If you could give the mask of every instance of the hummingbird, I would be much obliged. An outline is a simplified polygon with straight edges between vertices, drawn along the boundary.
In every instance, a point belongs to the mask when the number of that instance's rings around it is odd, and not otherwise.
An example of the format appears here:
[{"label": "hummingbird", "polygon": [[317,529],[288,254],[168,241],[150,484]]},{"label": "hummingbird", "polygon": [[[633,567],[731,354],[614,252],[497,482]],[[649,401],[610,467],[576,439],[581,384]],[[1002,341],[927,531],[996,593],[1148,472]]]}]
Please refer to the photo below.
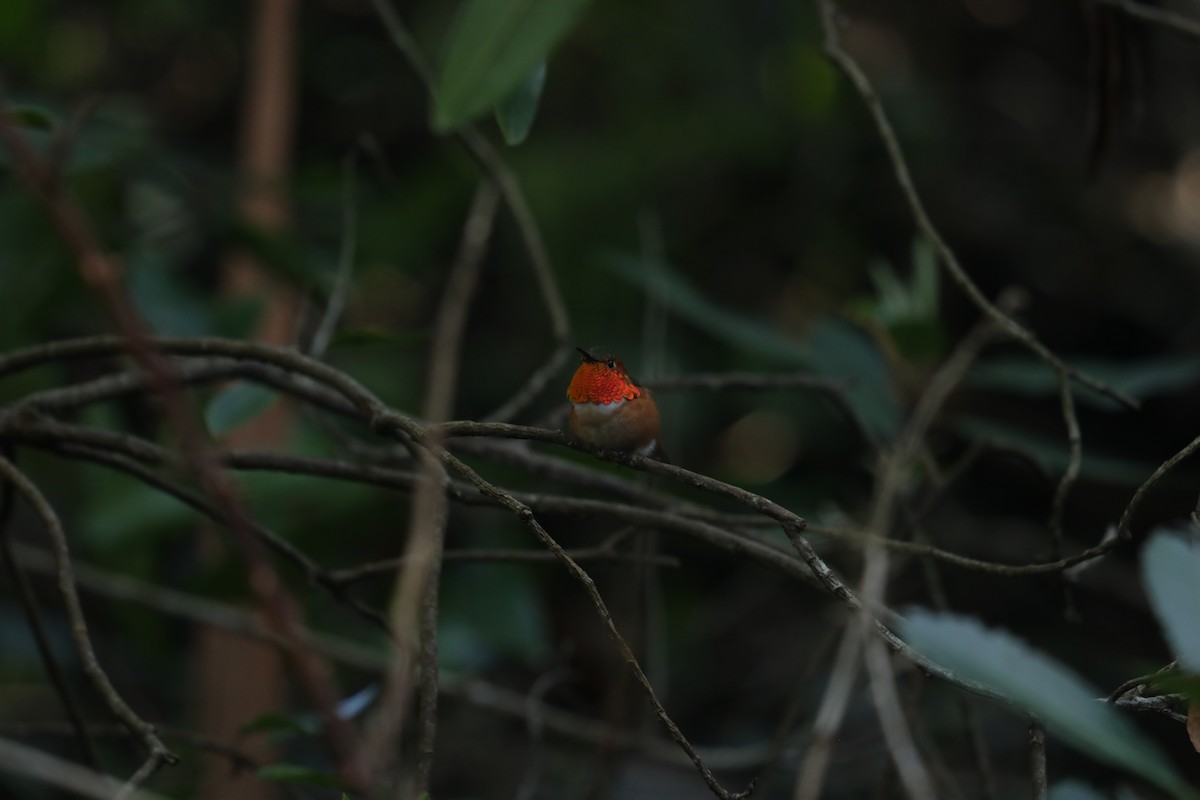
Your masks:
[{"label": "hummingbird", "polygon": [[582,348],[576,348],[581,354],[581,361],[568,387],[567,396],[572,404],[568,424],[571,433],[587,444],[598,449],[636,453],[670,463],[660,439],[660,413],[651,392],[631,377],[618,356],[612,355],[595,356]]}]

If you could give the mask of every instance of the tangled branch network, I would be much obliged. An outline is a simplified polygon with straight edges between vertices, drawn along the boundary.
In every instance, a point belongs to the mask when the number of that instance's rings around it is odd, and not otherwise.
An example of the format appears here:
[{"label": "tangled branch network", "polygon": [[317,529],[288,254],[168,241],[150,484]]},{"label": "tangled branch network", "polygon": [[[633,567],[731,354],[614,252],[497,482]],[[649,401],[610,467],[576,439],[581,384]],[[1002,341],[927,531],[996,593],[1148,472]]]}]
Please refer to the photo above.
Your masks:
[{"label": "tangled branch network", "polygon": [[[868,78],[840,44],[836,7],[830,0],[816,0],[826,52],[863,98],[918,228],[933,243],[950,278],[976,306],[981,318],[922,392],[900,437],[893,443],[868,442],[877,453],[868,520],[839,527],[814,525],[779,502],[702,473],[635,455],[591,451],[558,429],[510,424],[566,363],[570,322],[537,227],[515,178],[479,133],[468,127],[455,134],[485,174],[464,227],[462,243],[437,320],[428,393],[420,418],[391,408],[349,374],[299,350],[228,339],[155,337],[147,331],[81,210],[60,183],[53,164],[43,163],[0,116],[0,132],[19,173],[76,256],[82,278],[95,289],[119,335],[71,339],[0,354],[0,381],[36,368],[86,359],[102,366],[99,378],[9,399],[0,409],[0,537],[4,560],[37,638],[46,635],[26,574],[54,574],[82,672],[119,726],[87,720],[49,646],[41,654],[69,721],[59,729],[77,738],[87,767],[59,771],[58,780],[97,798],[149,796],[142,787],[162,767],[179,762],[168,743],[212,749],[241,764],[248,760],[235,749],[144,720],[116,688],[94,647],[80,591],[130,598],[164,613],[226,627],[266,640],[289,654],[306,698],[322,717],[327,748],[343,784],[367,796],[379,795],[380,776],[393,770],[402,725],[415,716],[417,793],[428,789],[435,742],[438,693],[447,692],[586,741],[623,743],[691,764],[717,798],[745,798],[756,784],[729,791],[712,770],[762,764],[784,749],[780,741],[746,755],[695,746],[673,718],[587,568],[597,562],[680,566],[678,559],[626,547],[633,537],[621,532],[591,547],[565,548],[542,522],[546,515],[596,517],[695,541],[832,597],[848,611],[842,642],[800,772],[797,797],[819,796],[830,750],[861,660],[890,754],[911,797],[930,796],[931,779],[919,756],[895,689],[893,654],[967,693],[993,697],[991,690],[928,660],[893,633],[886,592],[891,554],[918,557],[934,576],[934,563],[1011,578],[1063,573],[1129,542],[1134,513],[1160,478],[1200,447],[1198,437],[1156,470],[1133,494],[1112,536],[1092,547],[1067,555],[1061,529],[1065,500],[1079,473],[1083,447],[1072,387],[1083,385],[1130,406],[1130,398],[1066,363],[1016,320],[1004,302],[992,302],[979,290],[925,210],[890,122]],[[981,349],[1003,336],[1029,349],[1057,373],[1070,460],[1057,485],[1047,522],[1054,558],[1022,564],[997,563],[942,549],[918,537],[894,538],[897,529],[917,533],[936,496],[921,508],[909,508],[902,495],[907,474],[927,456],[926,438],[935,419]],[[560,565],[580,586],[673,746],[629,731],[613,732],[594,720],[480,683],[460,687],[438,682],[437,591],[442,563],[454,560],[547,562]],[[77,564],[61,513],[17,458],[26,449],[121,472],[177,500],[229,530],[262,617]],[[452,406],[463,321],[499,202],[513,210],[555,338],[552,354],[508,400],[484,421],[453,421]],[[249,470],[304,475],[410,492],[414,498],[406,547],[396,557],[334,569],[250,515],[231,475]],[[193,418],[191,389],[235,380],[261,384],[323,421],[330,416],[354,427],[339,458],[219,449]],[[489,507],[512,515],[542,549],[447,549],[444,535],[447,503]],[[310,630],[297,591],[279,573],[280,564],[384,635],[391,649],[385,654]],[[821,393],[865,432],[841,386],[810,374],[680,375],[660,382],[660,390],[787,389]],[[72,421],[90,406],[130,397],[154,397],[177,447]],[[377,671],[386,684],[375,714],[359,727],[339,715],[334,662]],[[106,775],[93,740],[122,731],[141,744],[146,760],[122,782]],[[501,487],[474,464],[492,464],[553,480],[572,491],[530,492]],[[861,549],[863,570],[857,587],[834,570],[813,543],[815,537]],[[45,534],[46,547],[31,548],[12,542],[9,520],[17,501],[32,511]],[[358,598],[354,588],[369,575],[398,576],[390,607],[376,608]],[[412,38],[381,0],[374,5],[403,52],[412,57]],[[33,774],[27,751],[0,741],[0,766]],[[744,509],[736,514],[667,491],[674,483]],[[651,486],[601,467],[608,461],[659,479]],[[941,495],[968,467],[974,451],[936,488]],[[52,781],[56,765],[38,761],[38,779]],[[586,451],[596,462],[559,457],[562,449]]]}]

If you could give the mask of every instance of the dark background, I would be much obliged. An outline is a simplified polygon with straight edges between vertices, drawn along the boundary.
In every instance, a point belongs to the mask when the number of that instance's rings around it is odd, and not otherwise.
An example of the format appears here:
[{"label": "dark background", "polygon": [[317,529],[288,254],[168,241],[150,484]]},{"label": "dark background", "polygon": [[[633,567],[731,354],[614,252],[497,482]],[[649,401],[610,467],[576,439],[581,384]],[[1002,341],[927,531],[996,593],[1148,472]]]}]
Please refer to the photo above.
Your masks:
[{"label": "dark background", "polygon": [[[815,10],[807,3],[596,2],[551,60],[538,118],[527,142],[502,153],[525,189],[571,314],[573,343],[610,347],[643,380],[689,372],[804,370],[849,381],[885,441],[950,349],[981,315],[944,276],[937,300],[896,312],[872,272],[908,281],[929,260],[876,129],[849,83],[823,59]],[[1065,506],[1068,552],[1096,543],[1152,469],[1194,437],[1200,219],[1200,43],[1091,3],[1014,0],[845,3],[845,45],[871,77],[892,120],[929,214],[987,297],[1016,286],[1027,294],[1018,316],[1056,353],[1139,395],[1143,409],[1129,412],[1081,391],[1084,469]],[[359,246],[349,304],[328,358],[401,411],[420,410],[432,317],[480,171],[455,140],[429,132],[427,99],[364,1],[316,0],[302,4],[290,227],[265,241],[248,232],[233,206],[249,11],[242,1],[3,2],[0,6],[0,62],[7,99],[64,126],[86,107],[67,178],[123,267],[140,310],[160,333],[249,336],[258,306],[219,290],[222,258],[250,245],[277,276],[320,303],[331,285],[343,230],[343,161],[362,139],[356,194]],[[658,669],[663,699],[687,734],[701,745],[768,745],[793,706],[788,748],[764,776],[763,797],[789,797],[799,750],[823,692],[844,613],[828,596],[687,541],[659,538],[683,567],[660,572]],[[1048,558],[1050,500],[1068,453],[1055,380],[1016,344],[994,345],[939,417],[927,445],[944,470],[982,439],[995,443],[952,488],[927,527],[942,548],[1013,564]],[[666,445],[677,463],[762,493],[819,523],[863,519],[876,455],[836,406],[812,392],[662,392]],[[598,719],[620,665],[581,590],[554,566],[447,565],[443,581],[443,670],[527,693],[541,675],[556,675],[546,701]],[[1058,578],[1004,578],[940,566],[950,607],[1007,630],[1072,666],[1102,693],[1171,659],[1140,589],[1134,543],[1082,574],[1074,592],[1079,621],[1067,621]],[[56,503],[80,561],[233,603],[247,596],[236,559],[196,559],[191,513],[125,478],[31,452],[23,463]],[[445,699],[435,797],[513,797],[536,753],[542,760],[541,797],[697,797],[705,790],[691,769],[637,754],[614,757],[549,732],[540,744],[521,721]],[[455,417],[480,418],[509,397],[555,346],[513,219],[502,211],[467,330]],[[49,222],[12,179],[0,184],[0,349],[110,329]],[[396,555],[401,549],[408,499],[400,493],[288,476],[239,476],[256,515],[330,567]],[[142,714],[186,728],[192,715],[191,627],[138,605],[84,596],[101,656]],[[947,796],[981,796],[955,690],[902,670],[901,687]],[[7,583],[0,601],[0,723],[55,718],[58,711]],[[830,770],[828,797],[900,796],[865,688],[859,687]],[[1027,796],[1026,718],[972,699],[1002,796]],[[1194,506],[1196,472],[1185,465],[1152,492],[1134,524],[1135,535],[1182,522]],[[448,546],[528,546],[524,530],[498,512],[454,509]],[[400,3],[420,45],[437,61],[455,4]],[[898,557],[888,599],[894,608],[932,605],[919,562]],[[1108,786],[1119,778],[1050,740],[1051,775]],[[377,646],[375,635],[319,596],[303,594],[312,623]],[[1158,715],[1135,718],[1193,775],[1200,775],[1182,726]],[[75,363],[4,382],[0,401],[95,374]],[[612,532],[610,522],[548,517],[544,524],[566,544],[589,544]],[[139,430],[145,407],[127,404],[89,410],[82,422]],[[156,778],[155,791],[191,798],[198,768],[193,760]],[[618,610],[630,592],[627,568],[597,566],[593,573]],[[289,449],[323,453],[335,449],[321,427],[299,420]],[[562,405],[568,368],[518,421],[532,424]],[[813,538],[852,583],[862,562],[857,549]],[[327,767],[313,739],[283,742],[284,759]],[[488,477],[513,488],[562,488],[489,464]],[[0,795],[55,796],[0,774]],[[363,599],[386,605],[388,580],[364,585]],[[342,686],[361,689],[375,677],[346,669]],[[22,511],[16,530],[33,541],[37,523]],[[717,770],[737,783],[758,769]],[[910,493],[916,503],[930,484],[919,475]],[[62,742],[41,737],[38,746],[69,754]],[[115,763],[133,755],[112,744]]]}]

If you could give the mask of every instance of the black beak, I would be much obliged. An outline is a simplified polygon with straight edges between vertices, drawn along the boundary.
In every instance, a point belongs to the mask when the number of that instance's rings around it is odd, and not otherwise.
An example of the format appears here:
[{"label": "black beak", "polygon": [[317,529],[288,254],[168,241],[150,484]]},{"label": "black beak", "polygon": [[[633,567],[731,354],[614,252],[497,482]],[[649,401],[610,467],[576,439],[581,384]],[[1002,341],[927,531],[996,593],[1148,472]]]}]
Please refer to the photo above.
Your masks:
[{"label": "black beak", "polygon": [[576,349],[582,356],[582,361],[585,363],[596,363],[600,361],[600,359],[595,358],[587,351],[580,347],[576,347]]}]

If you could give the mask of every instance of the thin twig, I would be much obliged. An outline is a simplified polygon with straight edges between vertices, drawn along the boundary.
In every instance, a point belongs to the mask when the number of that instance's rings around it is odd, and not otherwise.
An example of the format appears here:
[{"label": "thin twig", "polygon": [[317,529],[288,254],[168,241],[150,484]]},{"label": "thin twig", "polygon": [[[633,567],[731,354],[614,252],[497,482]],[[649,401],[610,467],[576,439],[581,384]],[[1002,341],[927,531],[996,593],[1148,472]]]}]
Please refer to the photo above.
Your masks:
[{"label": "thin twig", "polygon": [[[286,649],[288,643],[255,615],[239,607],[202,598],[76,562],[75,571],[80,589],[106,597],[133,603],[179,618],[220,628]],[[574,740],[594,744],[614,735],[604,722],[587,718],[541,703],[531,709],[528,696],[479,680],[464,682],[451,681],[440,688],[443,693],[489,711],[521,719],[533,712],[547,729]],[[374,674],[383,674],[388,667],[387,653],[340,638],[310,631],[311,642],[333,661]],[[771,748],[763,743],[720,748],[712,747],[697,748],[706,763],[726,769],[744,769],[763,764]],[[674,743],[665,739],[651,738],[632,732],[620,731],[615,734],[619,748],[639,751],[659,762],[680,765],[691,764]],[[53,554],[40,548],[20,545],[16,551],[23,567],[37,574],[54,575]],[[222,753],[217,744],[176,728],[157,728],[164,739]],[[34,735],[44,728],[53,734],[68,730],[60,723],[44,723],[33,726],[5,724],[0,733],[19,736]],[[114,728],[92,724],[87,729],[95,735],[112,735]],[[128,735],[123,725],[119,730]]]},{"label": "thin twig", "polygon": [[[79,796],[99,800],[113,800],[113,792],[109,776],[75,764],[40,750],[6,739],[0,739],[0,771],[19,775],[72,793]],[[164,796],[139,789],[124,800],[168,800]]]},{"label": "thin twig", "polygon": [[1114,706],[1139,711],[1146,711],[1162,714],[1179,723],[1186,724],[1187,718],[1186,714],[1180,712],[1180,707],[1185,707],[1190,702],[1187,696],[1182,694],[1172,694],[1148,696],[1144,696],[1135,691],[1125,694],[1114,702]]},{"label": "thin twig", "polygon": [[[665,513],[613,502],[544,494],[514,493],[519,499],[541,512],[611,516],[629,523],[648,524],[701,539],[719,547],[751,556],[792,575],[790,564],[778,562],[776,549],[763,550],[756,541],[721,530],[719,526],[748,526],[762,524],[757,519],[724,514],[702,513],[682,504]],[[922,542],[887,539],[847,529],[811,526],[809,531],[864,546],[874,539],[889,549],[908,554],[933,558],[963,569],[979,571],[1003,577],[1019,577],[1057,573],[1105,555],[1124,542],[1116,537],[1059,560],[1026,564],[1007,564],[972,558]],[[154,464],[166,464],[167,452],[136,437],[42,421],[35,423],[0,415],[0,435],[15,441],[38,445],[75,444],[96,447],[99,451],[74,454],[103,462],[103,450],[113,451]],[[322,476],[411,490],[415,480],[414,473],[346,462],[292,455],[247,452],[218,455],[216,459],[236,469],[267,469]],[[594,488],[629,489],[633,498],[657,502],[660,495],[632,491],[634,485],[609,475],[599,475],[596,481],[587,481],[588,470],[563,462],[547,474],[579,480]],[[324,586],[330,578],[315,563],[299,554],[292,545],[259,526],[254,527],[256,534]],[[220,521],[215,509],[176,486],[168,490],[190,505]],[[1157,479],[1191,452],[1186,449],[1160,468],[1135,496],[1134,506]],[[451,494],[457,502],[496,505],[491,499],[458,489]],[[548,466],[557,460],[528,454],[529,459],[517,455],[517,463],[523,465],[529,460]],[[162,489],[164,480],[152,474],[134,475]],[[559,436],[558,432],[546,431],[548,442]]]},{"label": "thin twig", "polygon": [[1063,520],[1066,498],[1079,473],[1082,455],[1081,435],[1078,423],[1069,379],[1063,374],[1060,378],[1060,395],[1063,417],[1066,424],[1070,455],[1068,464],[1056,488],[1049,520],[1049,526],[1052,533],[1052,555],[1055,560],[1062,558],[1063,540]]},{"label": "thin twig", "polygon": [[285,636],[294,637],[296,646],[291,652],[301,685],[326,722],[323,731],[344,782],[355,788],[367,785],[360,765],[356,736],[349,724],[336,713],[338,693],[330,667],[302,641],[300,607],[261,552],[237,490],[212,462],[207,441],[198,428],[171,361],[155,346],[122,281],[122,273],[100,244],[82,207],[18,134],[7,114],[0,113],[0,138],[12,156],[17,174],[46,212],[65,244],[73,251],[82,280],[97,294],[121,336],[121,346],[149,377],[171,429],[177,434],[184,465],[191,470],[204,495],[225,512],[235,543],[246,566],[248,584],[270,618]]},{"label": "thin twig", "polygon": [[544,364],[533,372],[530,376],[514,394],[500,406],[482,418],[486,422],[507,422],[512,420],[526,408],[545,388],[549,381],[558,375],[571,354],[575,352],[571,345],[563,343],[554,349]]},{"label": "thin twig", "polygon": [[[443,687],[443,693],[486,710],[528,723],[532,711],[545,728],[572,740],[591,745],[607,744],[618,749],[638,752],[660,763],[691,767],[692,763],[675,742],[636,731],[615,730],[606,722],[582,717],[540,701],[534,707],[527,692],[519,692],[478,680],[472,680],[461,684],[452,683]],[[772,743],[757,742],[725,747],[696,747],[697,751],[704,762],[714,769],[743,770],[759,767],[767,761],[773,748]]]},{"label": "thin twig", "polygon": [[[228,760],[235,770],[254,770],[261,766],[258,761],[235,747],[214,741],[210,738],[194,732],[166,726],[155,726],[159,733],[164,739],[173,743],[219,755]],[[0,736],[28,738],[46,736],[58,737],[71,735],[71,727],[58,721],[43,721],[39,722],[13,723],[0,723]],[[87,727],[88,735],[100,738],[129,738],[129,731],[119,724],[89,723]]]},{"label": "thin twig", "polygon": [[[342,417],[357,418],[359,413],[343,396],[300,376],[290,374],[270,364],[213,358],[189,360],[179,364],[177,376],[181,385],[240,379],[252,381],[285,393],[314,406]],[[44,390],[26,395],[17,403],[22,407],[62,414],[81,407],[147,392],[153,388],[147,375],[137,371],[115,373],[76,384]]]},{"label": "thin twig", "polygon": [[[557,562],[556,557],[551,553],[541,550],[528,550],[473,548],[461,550],[444,550],[443,562],[540,564]],[[663,567],[677,567],[681,564],[676,557],[659,555],[648,557],[617,551],[605,546],[587,548],[567,549],[572,558],[580,562],[597,562],[630,563],[646,562]],[[331,571],[328,578],[335,583],[350,584],[378,575],[393,574],[405,559],[401,557],[370,562],[353,567]]]},{"label": "thin twig", "polygon": [[[996,330],[992,320],[985,317],[963,339],[930,380],[892,449],[881,454],[877,480],[872,499],[868,530],[873,534],[866,546],[859,596],[865,608],[853,627],[865,638],[877,622],[869,610],[884,607],[889,565],[889,550],[881,545],[893,527],[908,471],[924,446],[925,439],[937,416],[982,349],[994,339]],[[889,657],[881,640],[871,637],[864,640],[863,653],[871,693],[887,745],[906,793],[915,800],[934,796],[933,781],[921,758],[901,706]]]},{"label": "thin twig", "polygon": [[[27,441],[32,444],[44,444],[60,454],[75,458],[80,458],[121,471],[171,496],[222,525],[229,525],[228,514],[203,497],[159,475],[131,459],[159,465],[168,463],[169,454],[162,448],[135,437],[47,422],[41,427],[45,433]],[[326,590],[335,598],[384,631],[388,631],[387,621],[378,612],[356,600],[331,581],[323,568],[284,538],[264,526],[251,522],[249,528],[250,533],[280,555],[298,566],[308,580]],[[71,441],[86,442],[82,446]]]},{"label": "thin twig", "polygon": [[1200,449],[1200,435],[1187,445],[1160,465],[1144,483],[1137,489],[1121,515],[1114,542],[1124,542],[1132,537],[1131,526],[1133,517],[1145,496],[1149,491],[1163,476],[1177,465]]},{"label": "thin twig", "polygon": [[1032,351],[1058,372],[1130,408],[1139,408],[1139,402],[1130,396],[1067,364],[1027,329],[986,297],[967,272],[930,217],[917,190],[906,159],[892,125],[872,84],[857,62],[843,49],[840,38],[838,10],[834,0],[815,0],[822,31],[822,44],[827,57],[846,75],[864,102],[889,156],[897,182],[920,231],[934,246],[951,278],[975,305],[1008,335]]},{"label": "thin twig", "polygon": [[[182,356],[211,357],[254,362],[287,371],[322,385],[344,398],[337,403],[348,403],[362,420],[382,419],[387,409],[358,383],[337,370],[288,349],[241,341],[202,338],[176,339],[163,337],[153,340],[160,349]],[[979,560],[909,542],[900,542],[889,546],[919,554],[927,554],[958,566],[1012,576],[1052,573],[1104,555],[1128,539],[1131,520],[1144,495],[1172,468],[1200,448],[1200,436],[1161,465],[1136,492],[1121,517],[1120,537],[1056,561],[1023,565],[1005,565]],[[588,482],[591,487],[617,491],[652,502],[661,495],[610,475],[601,475],[569,463],[518,450],[497,442],[478,442],[470,450],[535,470],[535,474]],[[93,337],[44,344],[0,355],[0,378],[56,360],[108,356],[121,351],[121,340],[112,337]],[[585,450],[574,439],[559,431],[494,423],[458,422],[440,426],[445,436],[494,437],[534,440]],[[673,480],[691,483],[695,473],[654,462],[643,466],[637,459],[613,455],[610,460],[623,461],[633,467],[662,473]],[[747,505],[758,510],[753,502]],[[712,488],[711,483],[700,488]]]},{"label": "thin twig", "polygon": [[[614,502],[557,495],[513,492],[513,496],[538,511],[548,513],[608,517],[631,524],[684,535],[739,556],[747,557],[791,577],[811,582],[810,572],[786,549],[702,519],[691,518],[681,511],[648,509]],[[22,425],[18,432],[0,426],[0,436],[115,468],[169,494],[220,523],[220,512],[195,494],[128,460],[133,458],[145,464],[162,465],[170,454],[156,445],[133,436],[46,421]],[[302,456],[262,453],[230,453],[218,456],[220,462],[237,469],[267,469],[357,481],[395,488],[411,489],[417,480],[414,473]],[[330,573],[283,538],[263,526],[255,525],[255,533],[280,555],[297,565],[308,580],[331,591],[335,599],[347,604],[370,621],[386,629],[386,622],[378,613],[357,603],[342,591],[343,586],[358,579],[359,575]],[[500,507],[494,499],[481,495],[467,484],[450,483],[451,496],[458,502]],[[586,559],[602,560],[602,552],[579,551]],[[529,551],[531,560],[553,557],[543,551]],[[452,558],[472,559],[470,552]]]},{"label": "thin twig", "polygon": [[[286,652],[290,645],[289,641],[255,615],[235,606],[195,596],[173,589],[76,562],[73,569],[79,589],[104,597],[128,602],[179,618],[229,631],[269,643]],[[331,660],[373,673],[382,671],[386,662],[381,650],[309,630],[306,634],[314,647]],[[18,546],[15,553],[22,567],[33,573],[52,576],[56,569],[52,554],[44,549],[28,546]]]},{"label": "thin twig", "polygon": [[335,280],[327,300],[325,309],[306,349],[309,354],[318,358],[323,356],[333,338],[346,303],[350,290],[357,247],[357,205],[356,198],[357,150],[352,148],[346,155],[343,161],[342,211],[341,243]]},{"label": "thin twig", "polygon": [[498,500],[518,517],[525,526],[552,552],[556,555],[571,575],[582,584],[606,629],[650,703],[659,719],[671,736],[687,754],[712,792],[722,800],[740,800],[749,796],[755,787],[753,781],[741,792],[732,792],[723,788],[688,740],[667,712],[629,646],[615,625],[607,606],[591,577],[541,525],[530,508],[484,479],[448,452],[442,450],[439,454],[443,461],[478,488],[482,492]]},{"label": "thin twig", "polygon": [[84,672],[113,715],[136,735],[150,757],[154,759],[156,768],[161,765],[178,763],[178,757],[165,746],[150,724],[143,721],[123,699],[112,684],[96,656],[92,646],[76,585],[66,537],[56,512],[34,484],[6,458],[0,455],[0,474],[38,515],[44,527],[55,557],[58,586],[70,624],[70,633]]},{"label": "thin twig", "polygon": [[1030,763],[1032,790],[1032,796],[1034,800],[1046,800],[1048,789],[1048,784],[1045,745],[1045,731],[1040,722],[1035,720],[1030,723],[1028,734],[1030,751]]},{"label": "thin twig", "polygon": [[849,705],[850,696],[859,672],[859,659],[864,638],[855,626],[846,626],[838,650],[829,673],[829,680],[814,719],[803,761],[798,772],[793,795],[793,800],[816,800],[821,796],[826,772],[836,738]]},{"label": "thin twig", "polygon": [[159,763],[155,757],[151,756],[145,760],[143,764],[113,796],[113,800],[129,800],[140,793],[141,788],[158,769]]},{"label": "thin twig", "polygon": [[[1066,428],[1070,455],[1068,464],[1056,487],[1049,519],[1052,543],[1052,559],[1061,560],[1063,549],[1063,519],[1067,497],[1079,474],[1082,458],[1082,437],[1077,418],[1071,383],[1065,372],[1059,374],[1061,409]],[[1067,573],[1064,572],[1061,581],[1063,596],[1065,615],[1068,620],[1075,620],[1078,615],[1070,582],[1066,579]]]},{"label": "thin twig", "polygon": [[[932,780],[918,752],[900,703],[888,653],[882,640],[869,635],[877,620],[866,610],[881,607],[885,598],[889,561],[888,549],[876,544],[869,544],[864,554],[864,566],[859,593],[864,608],[848,628],[863,638],[863,659],[869,679],[869,686],[885,741],[906,793],[914,800],[935,797]],[[924,430],[919,427],[923,409],[935,404],[924,400],[936,394],[935,389],[949,382],[936,377],[914,413],[907,432],[894,452],[884,454],[873,500],[870,529],[882,537],[890,527],[894,510],[912,451],[923,436]]]},{"label": "thin twig", "polygon": [[[428,792],[435,752],[438,683],[437,632],[438,602],[446,520],[448,475],[427,446],[422,452],[421,463],[411,508],[405,558],[400,562],[389,608],[389,620],[396,639],[395,660],[363,746],[369,768],[375,773],[385,766],[400,736],[413,679],[417,673],[408,641],[419,631],[419,687],[416,774],[416,795]],[[468,312],[492,230],[498,203],[497,190],[487,180],[480,182],[466,218],[456,259],[451,267],[435,322],[423,415],[434,423],[450,419],[457,387],[461,347]]]},{"label": "thin twig", "polygon": [[[16,556],[16,547],[10,525],[14,504],[14,488],[11,482],[4,480],[0,486],[0,559],[11,579],[25,614],[47,676],[67,716],[85,763],[98,773],[103,770],[95,746],[86,729],[82,712],[50,642],[37,599]],[[0,453],[16,464],[15,456],[10,447],[0,447]]]},{"label": "thin twig", "polygon": [[[164,352],[190,356],[219,356],[232,359],[260,361],[306,377],[340,393],[377,432],[395,434],[401,443],[409,447],[426,433],[413,419],[390,410],[355,380],[337,370],[291,350],[250,342],[207,338],[181,339],[165,337],[154,340]],[[724,496],[776,521],[821,585],[855,612],[862,605],[801,535],[807,523],[802,518],[766,498],[704,475],[637,455],[598,452],[598,457]],[[0,356],[0,377],[58,359],[106,356],[120,350],[120,340],[113,337],[94,337],[41,345]],[[482,436],[536,440],[587,451],[576,439],[558,431],[495,423],[459,422],[431,428],[447,436]],[[880,623],[876,628],[892,648],[900,651],[926,671],[984,696],[995,697],[987,688],[947,671],[913,651]],[[1071,563],[1093,556],[1089,553]]]},{"label": "thin twig", "polygon": [[[496,185],[513,215],[536,277],[544,305],[549,313],[554,340],[559,345],[564,344],[569,335],[570,327],[569,316],[555,277],[540,229],[515,175],[496,151],[491,142],[469,123],[455,131],[454,135]],[[415,39],[388,0],[372,0],[372,5],[390,39],[429,94],[433,94],[433,80],[430,68]]]},{"label": "thin twig", "polygon": [[1155,684],[1155,679],[1171,674],[1176,670],[1178,662],[1174,660],[1155,672],[1129,679],[1115,688],[1105,701],[1113,704],[1125,694],[1135,688]]}]

